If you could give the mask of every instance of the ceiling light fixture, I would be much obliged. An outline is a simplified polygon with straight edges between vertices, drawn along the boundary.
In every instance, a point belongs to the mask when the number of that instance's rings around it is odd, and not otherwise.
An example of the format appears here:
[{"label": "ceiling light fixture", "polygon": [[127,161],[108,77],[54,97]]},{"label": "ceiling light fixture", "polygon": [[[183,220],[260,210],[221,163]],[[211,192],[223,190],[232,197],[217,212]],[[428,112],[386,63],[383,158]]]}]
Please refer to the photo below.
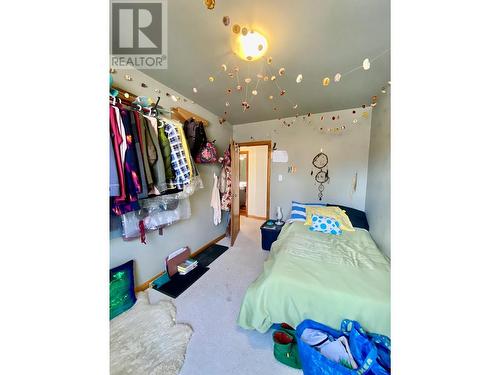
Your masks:
[{"label": "ceiling light fixture", "polygon": [[268,48],[268,43],[266,38],[261,34],[255,30],[251,30],[245,34],[241,33],[234,35],[232,44],[232,48],[235,53],[242,59],[248,61],[253,61],[257,60],[263,56],[266,52]]}]

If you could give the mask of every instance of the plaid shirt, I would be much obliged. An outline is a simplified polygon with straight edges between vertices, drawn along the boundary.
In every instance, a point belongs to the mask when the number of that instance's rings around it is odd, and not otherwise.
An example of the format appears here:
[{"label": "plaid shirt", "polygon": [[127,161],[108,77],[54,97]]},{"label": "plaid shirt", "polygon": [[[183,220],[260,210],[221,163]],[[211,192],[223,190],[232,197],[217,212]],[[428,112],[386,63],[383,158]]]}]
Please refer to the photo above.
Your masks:
[{"label": "plaid shirt", "polygon": [[165,131],[167,135],[170,145],[171,151],[171,164],[173,169],[175,173],[175,178],[173,182],[178,189],[183,189],[184,186],[190,184],[190,172],[189,167],[187,163],[186,155],[184,151],[181,138],[176,129],[175,125],[165,122]]}]

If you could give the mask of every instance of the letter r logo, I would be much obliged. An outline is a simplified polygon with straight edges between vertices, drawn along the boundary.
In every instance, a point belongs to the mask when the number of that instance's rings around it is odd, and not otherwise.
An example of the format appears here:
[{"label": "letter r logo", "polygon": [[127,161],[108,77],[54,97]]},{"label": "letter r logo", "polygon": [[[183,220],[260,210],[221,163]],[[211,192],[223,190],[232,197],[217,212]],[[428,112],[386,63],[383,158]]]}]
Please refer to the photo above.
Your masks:
[{"label": "letter r logo", "polygon": [[144,55],[151,54],[162,54],[162,3],[112,3],[112,54],[120,54],[127,55],[140,54]]}]

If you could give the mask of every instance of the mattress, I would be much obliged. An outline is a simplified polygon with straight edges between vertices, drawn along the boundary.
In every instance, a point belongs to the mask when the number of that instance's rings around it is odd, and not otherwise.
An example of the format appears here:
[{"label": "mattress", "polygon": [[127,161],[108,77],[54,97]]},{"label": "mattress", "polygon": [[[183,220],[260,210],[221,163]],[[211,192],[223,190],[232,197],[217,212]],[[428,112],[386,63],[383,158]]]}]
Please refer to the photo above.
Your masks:
[{"label": "mattress", "polygon": [[285,322],[295,327],[305,319],[312,319],[337,329],[343,319],[358,320],[367,331],[390,336],[390,262],[377,247],[367,230],[358,228],[353,232],[344,232],[340,235],[334,235],[312,232],[301,222],[291,222],[284,226],[277,240],[273,244],[269,257],[264,264],[264,271],[249,287],[244,297],[238,318],[238,324],[243,328],[265,332],[275,323]]}]

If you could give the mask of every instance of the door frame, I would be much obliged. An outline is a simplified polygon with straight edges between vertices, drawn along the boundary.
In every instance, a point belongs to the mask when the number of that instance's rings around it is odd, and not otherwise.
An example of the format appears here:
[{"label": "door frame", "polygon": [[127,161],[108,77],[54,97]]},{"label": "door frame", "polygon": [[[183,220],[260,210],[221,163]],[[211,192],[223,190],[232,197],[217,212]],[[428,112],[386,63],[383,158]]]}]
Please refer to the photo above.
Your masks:
[{"label": "door frame", "polygon": [[[242,215],[248,217],[248,187],[249,175],[248,171],[249,159],[249,151],[241,151],[240,149],[239,155],[245,154],[247,155],[245,159],[246,169],[246,178],[247,186],[245,190],[245,212],[243,215],[240,206],[240,216]],[[240,169],[240,177],[241,175],[241,167]],[[240,181],[241,183],[241,178]]]},{"label": "door frame", "polygon": [[[270,216],[270,186],[271,164],[272,140],[263,140],[261,141],[241,142],[237,142],[238,146],[241,147],[264,146],[268,146],[267,165],[267,191],[266,198],[267,202],[266,211],[266,220],[269,220]],[[248,200],[247,202],[247,208],[248,206]]]}]

